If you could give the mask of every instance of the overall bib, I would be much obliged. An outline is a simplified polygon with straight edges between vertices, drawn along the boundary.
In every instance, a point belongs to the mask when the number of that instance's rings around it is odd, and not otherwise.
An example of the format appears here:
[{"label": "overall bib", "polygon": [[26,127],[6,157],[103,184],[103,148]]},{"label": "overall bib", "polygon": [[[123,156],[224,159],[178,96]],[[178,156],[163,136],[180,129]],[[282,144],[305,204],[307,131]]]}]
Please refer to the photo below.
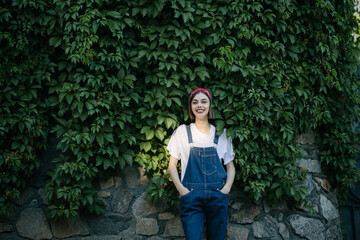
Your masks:
[{"label": "overall bib", "polygon": [[186,126],[190,147],[190,153],[188,162],[182,184],[191,191],[187,194],[180,197],[180,212],[183,229],[188,240],[202,240],[204,221],[204,217],[206,220],[207,228],[207,240],[223,240],[225,237],[227,224],[228,208],[228,195],[220,192],[221,188],[225,185],[227,176],[219,158],[216,148],[218,141],[217,134],[214,139],[214,146],[205,148],[193,147],[193,141],[190,126]]}]

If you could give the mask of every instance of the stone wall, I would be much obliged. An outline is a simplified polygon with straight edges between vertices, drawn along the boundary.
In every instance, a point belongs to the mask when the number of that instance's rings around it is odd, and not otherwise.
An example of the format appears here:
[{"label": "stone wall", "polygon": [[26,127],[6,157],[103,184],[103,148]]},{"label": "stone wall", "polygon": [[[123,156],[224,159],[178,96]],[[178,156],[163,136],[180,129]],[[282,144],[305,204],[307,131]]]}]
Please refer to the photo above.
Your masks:
[{"label": "stone wall", "polygon": [[[15,213],[9,218],[4,217],[0,218],[0,239],[66,239],[103,240],[127,239],[131,240],[144,239],[160,240],[171,239],[185,239],[178,212],[178,210],[169,208],[165,202],[155,205],[145,199],[145,191],[149,184],[149,181],[141,167],[127,167],[122,171],[99,182],[99,195],[106,204],[107,212],[100,216],[85,215],[75,223],[68,221],[52,221],[45,219],[44,208],[47,203],[44,196],[43,181],[45,177],[45,172],[52,166],[46,163],[30,183],[17,202]],[[279,202],[273,207],[263,201],[255,202],[250,199],[239,189],[234,188],[230,194],[229,221],[227,239],[252,240],[256,239],[287,240],[309,239],[314,240],[341,239],[340,221],[337,204],[336,196],[322,172],[318,159],[318,151],[314,143],[314,138],[310,132],[297,137],[304,150],[304,158],[297,161],[298,166],[307,168],[309,173],[305,183],[309,191],[308,199],[313,208],[312,212],[300,206],[296,207],[292,202]],[[52,158],[56,150],[49,151],[43,158]]]}]

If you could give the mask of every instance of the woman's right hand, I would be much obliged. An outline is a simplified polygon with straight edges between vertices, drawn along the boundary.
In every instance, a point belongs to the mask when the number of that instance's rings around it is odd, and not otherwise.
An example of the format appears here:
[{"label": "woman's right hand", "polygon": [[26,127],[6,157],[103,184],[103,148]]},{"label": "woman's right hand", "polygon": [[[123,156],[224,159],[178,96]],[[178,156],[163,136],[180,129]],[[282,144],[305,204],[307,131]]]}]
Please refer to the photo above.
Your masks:
[{"label": "woman's right hand", "polygon": [[169,165],[168,170],[171,177],[171,179],[173,182],[181,197],[189,193],[190,192],[187,188],[183,186],[180,180],[177,168],[178,159],[172,156],[170,156]]},{"label": "woman's right hand", "polygon": [[191,191],[185,187],[183,187],[179,192],[180,196],[183,196],[189,193]]}]

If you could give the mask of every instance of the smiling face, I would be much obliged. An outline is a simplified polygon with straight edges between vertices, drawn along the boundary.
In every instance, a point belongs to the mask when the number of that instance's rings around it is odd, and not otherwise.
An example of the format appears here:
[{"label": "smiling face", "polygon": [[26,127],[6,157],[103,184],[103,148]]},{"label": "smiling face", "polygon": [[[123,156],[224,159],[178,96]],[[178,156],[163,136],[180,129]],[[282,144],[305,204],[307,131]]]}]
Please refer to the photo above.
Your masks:
[{"label": "smiling face", "polygon": [[196,94],[192,100],[191,103],[191,109],[196,119],[203,119],[208,118],[208,114],[210,109],[210,101],[206,94],[205,94],[201,92],[197,94]]}]

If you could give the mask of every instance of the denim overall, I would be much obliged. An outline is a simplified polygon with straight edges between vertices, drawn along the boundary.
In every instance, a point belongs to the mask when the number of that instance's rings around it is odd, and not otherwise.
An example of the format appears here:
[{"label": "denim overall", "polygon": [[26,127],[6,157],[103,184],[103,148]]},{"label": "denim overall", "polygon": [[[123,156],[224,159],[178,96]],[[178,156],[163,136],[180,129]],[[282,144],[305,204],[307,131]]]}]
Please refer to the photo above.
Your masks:
[{"label": "denim overall", "polygon": [[185,195],[180,197],[180,213],[183,227],[187,240],[202,240],[203,229],[204,225],[204,217],[206,220],[207,228],[207,240],[223,240],[225,237],[227,224],[228,208],[228,195],[220,192],[220,189],[225,185],[227,176],[219,158],[216,148],[218,141],[217,134],[214,139],[214,147],[209,147],[203,148],[197,147],[193,147],[193,141],[190,126],[186,126],[190,147],[190,153],[185,175],[181,183],[191,191]]}]

